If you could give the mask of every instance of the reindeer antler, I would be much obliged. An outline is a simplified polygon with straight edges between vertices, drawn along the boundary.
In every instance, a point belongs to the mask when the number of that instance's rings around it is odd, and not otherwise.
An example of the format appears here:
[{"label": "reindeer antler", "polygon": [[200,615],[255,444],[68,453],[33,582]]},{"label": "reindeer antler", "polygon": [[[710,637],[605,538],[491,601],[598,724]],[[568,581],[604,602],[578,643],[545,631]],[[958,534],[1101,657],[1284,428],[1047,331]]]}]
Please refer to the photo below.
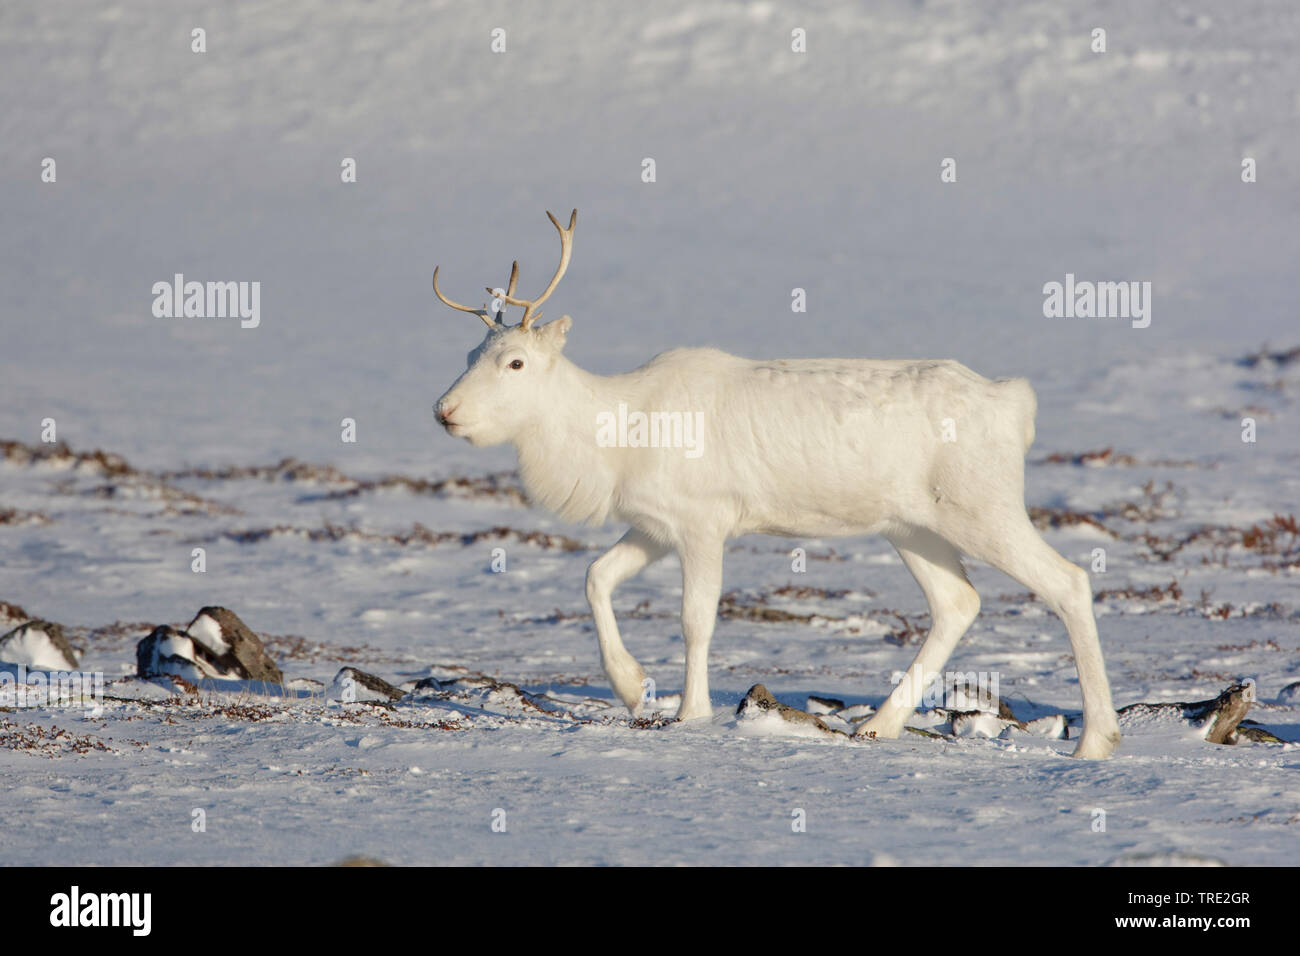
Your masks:
[{"label": "reindeer antler", "polygon": [[[438,285],[438,267],[435,267],[432,283],[435,294],[444,304],[454,309],[479,316],[489,328],[495,327],[495,323],[489,315],[486,307],[478,309],[462,305],[449,299],[442,294]],[[497,313],[497,320],[499,323],[501,313]]]},{"label": "reindeer antler", "polygon": [[[507,304],[525,307],[525,311],[521,324],[522,329],[529,329],[541,315],[535,311],[552,293],[567,270],[572,252],[573,233],[576,223],[577,212],[576,207],[572,212],[568,228],[561,227],[559,222],[551,212],[547,211],[547,216],[559,232],[561,244],[561,256],[559,265],[552,279],[540,296],[531,300],[514,298],[513,294],[515,273],[512,273],[511,287],[506,294],[499,297]],[[495,294],[494,290],[488,289]]]}]

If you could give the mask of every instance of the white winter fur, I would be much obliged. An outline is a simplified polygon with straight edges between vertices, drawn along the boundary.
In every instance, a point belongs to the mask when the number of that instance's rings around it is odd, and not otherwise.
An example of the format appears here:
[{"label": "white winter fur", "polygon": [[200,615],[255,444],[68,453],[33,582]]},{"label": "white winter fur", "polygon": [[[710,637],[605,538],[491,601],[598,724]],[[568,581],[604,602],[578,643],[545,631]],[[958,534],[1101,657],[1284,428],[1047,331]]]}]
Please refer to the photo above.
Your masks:
[{"label": "white winter fur", "polygon": [[[747,532],[812,537],[880,533],[892,542],[929,601],[933,624],[907,675],[858,734],[896,738],[922,698],[926,676],[941,672],[957,641],[979,612],[979,599],[961,567],[960,553],[988,562],[1039,594],[1066,623],[1082,686],[1085,729],[1074,755],[1107,758],[1120,738],[1098,642],[1088,575],[1053,551],[1030,524],[1023,502],[1023,459],[1033,438],[1036,398],[1026,380],[987,380],[954,361],[833,360],[752,361],[709,349],[678,349],[661,354],[636,371],[614,376],[594,376],[568,361],[561,352],[572,321],[568,317],[530,328],[496,324],[469,358],[469,368],[434,407],[449,433],[480,445],[514,443],[529,498],[568,520],[598,524],[614,518],[632,528],[588,569],[587,589],[605,669],[615,692],[634,714],[642,701],[643,670],[622,645],[610,600],[615,586],[673,550],[683,568],[682,628],[686,647],[686,674],[679,719],[711,717],[706,660],[721,590],[724,543]],[[694,459],[673,448],[601,447],[597,441],[597,418],[622,404],[641,411],[703,412],[703,455]]]}]

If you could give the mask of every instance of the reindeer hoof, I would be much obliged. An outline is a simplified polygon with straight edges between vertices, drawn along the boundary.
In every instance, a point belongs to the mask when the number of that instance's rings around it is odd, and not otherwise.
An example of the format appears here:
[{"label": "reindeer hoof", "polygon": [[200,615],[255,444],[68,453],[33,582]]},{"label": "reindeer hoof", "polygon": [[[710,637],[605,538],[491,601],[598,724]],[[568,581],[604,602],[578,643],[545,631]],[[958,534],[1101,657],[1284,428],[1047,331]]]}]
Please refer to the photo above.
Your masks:
[{"label": "reindeer hoof", "polygon": [[854,739],[867,739],[871,740],[884,739],[897,739],[901,733],[901,728],[882,722],[878,722],[878,717],[872,717],[861,724],[853,733]]},{"label": "reindeer hoof", "polygon": [[1108,732],[1091,733],[1086,729],[1078,745],[1070,756],[1080,759],[1091,760],[1102,760],[1110,758],[1122,738],[1118,729]]}]

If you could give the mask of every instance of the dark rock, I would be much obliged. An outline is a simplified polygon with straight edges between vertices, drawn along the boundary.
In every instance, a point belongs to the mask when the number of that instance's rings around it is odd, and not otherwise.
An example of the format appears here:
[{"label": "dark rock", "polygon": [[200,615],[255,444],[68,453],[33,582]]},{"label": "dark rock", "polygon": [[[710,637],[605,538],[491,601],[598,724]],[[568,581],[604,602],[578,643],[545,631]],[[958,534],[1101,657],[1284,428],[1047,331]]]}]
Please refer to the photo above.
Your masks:
[{"label": "dark rock", "polygon": [[943,739],[943,735],[927,729],[905,726],[904,731],[920,736],[932,739]]},{"label": "dark rock", "polygon": [[1235,742],[1237,728],[1250,708],[1253,697],[1253,685],[1235,684],[1226,689],[1214,699],[1192,703],[1178,702],[1153,704],[1139,703],[1128,705],[1118,710],[1119,715],[1142,715],[1166,712],[1176,712],[1184,719],[1204,728],[1204,739],[1208,742],[1218,744],[1231,744]]},{"label": "dark rock", "polygon": [[[343,667],[336,675],[331,686],[331,697],[348,701],[397,701],[406,695],[401,690],[381,678],[353,667]],[[351,697],[346,696],[349,692],[349,679],[351,683]]]},{"label": "dark rock", "polygon": [[1251,706],[1254,688],[1238,683],[1224,690],[1216,699],[1191,705],[1184,711],[1187,718],[1206,727],[1205,739],[1210,743],[1227,744],[1235,742],[1235,731]]},{"label": "dark rock", "polygon": [[1282,743],[1286,742],[1262,726],[1253,721],[1242,721],[1236,732],[1237,737],[1242,738],[1258,743]]},{"label": "dark rock", "polygon": [[207,606],[201,609],[185,630],[188,636],[205,649],[225,676],[278,684],[283,682],[282,672],[267,652],[260,638],[245,625],[234,612],[222,607]]},{"label": "dark rock", "polygon": [[948,689],[948,699],[952,710],[959,712],[979,711],[996,715],[1003,720],[1019,724],[1020,722],[1006,703],[994,694],[990,688],[981,684],[968,681],[964,683],[956,682]]},{"label": "dark rock", "polygon": [[830,714],[845,709],[846,705],[844,701],[834,698],[815,696],[810,695],[807,699],[805,708],[809,713],[820,714]]}]

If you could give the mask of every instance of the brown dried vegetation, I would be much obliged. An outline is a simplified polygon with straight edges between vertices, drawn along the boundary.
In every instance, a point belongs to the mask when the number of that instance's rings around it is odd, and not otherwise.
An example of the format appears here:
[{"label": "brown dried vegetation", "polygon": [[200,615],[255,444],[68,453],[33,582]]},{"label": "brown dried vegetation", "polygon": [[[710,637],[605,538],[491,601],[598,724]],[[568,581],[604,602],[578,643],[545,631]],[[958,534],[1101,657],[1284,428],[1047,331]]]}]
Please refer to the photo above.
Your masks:
[{"label": "brown dried vegetation", "polygon": [[1030,463],[1037,465],[1067,465],[1081,467],[1136,467],[1181,468],[1215,467],[1212,465],[1203,465],[1195,461],[1159,459],[1144,461],[1130,454],[1115,452],[1112,447],[1075,453],[1053,452]]},{"label": "brown dried vegetation", "polygon": [[344,487],[336,487],[318,496],[322,500],[344,499],[384,490],[402,490],[415,494],[439,497],[501,499],[517,504],[526,504],[526,499],[515,471],[501,472],[473,477],[457,476],[436,480],[392,474],[375,479],[355,479],[330,466],[312,464],[288,457],[273,465],[263,466],[230,466],[216,469],[193,468],[163,473],[163,478],[170,480],[192,479],[210,481],[248,480],[279,481]]},{"label": "brown dried vegetation", "polygon": [[81,755],[97,752],[115,753],[113,749],[97,738],[87,735],[77,735],[56,726],[45,727],[29,723],[21,724],[0,716],[0,748],[51,758],[70,754]]},{"label": "brown dried vegetation", "polygon": [[381,533],[364,531],[359,528],[328,523],[318,528],[308,528],[285,525],[237,531],[223,531],[217,536],[245,544],[259,543],[276,536],[296,536],[312,541],[354,540],[407,546],[419,545],[432,547],[452,543],[468,546],[482,541],[507,540],[536,546],[545,549],[557,549],[568,552],[587,550],[587,545],[567,536],[535,531],[525,531],[504,526],[498,526],[472,532],[434,531],[417,522],[406,532]]},{"label": "brown dried vegetation", "polygon": [[45,525],[51,523],[49,516],[39,512],[25,511],[12,508],[0,508],[0,525],[21,525],[26,524]]}]

